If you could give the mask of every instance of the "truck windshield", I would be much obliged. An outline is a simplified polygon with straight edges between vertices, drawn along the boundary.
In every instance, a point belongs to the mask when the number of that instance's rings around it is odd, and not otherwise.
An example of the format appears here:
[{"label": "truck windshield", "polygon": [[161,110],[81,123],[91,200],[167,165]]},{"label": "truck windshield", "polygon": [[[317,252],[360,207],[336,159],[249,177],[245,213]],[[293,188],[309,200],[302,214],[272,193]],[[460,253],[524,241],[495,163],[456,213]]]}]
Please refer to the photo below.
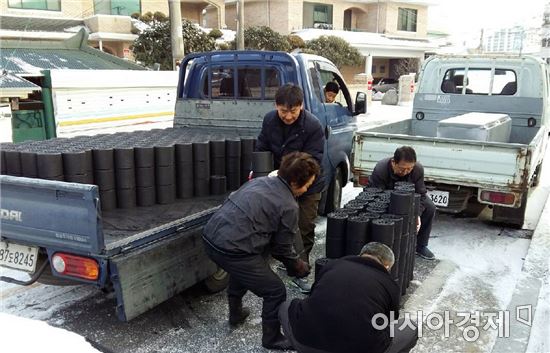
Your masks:
[{"label": "truck windshield", "polygon": [[517,78],[516,74],[513,70],[503,69],[495,69],[493,74],[491,68],[468,68],[467,73],[465,68],[454,68],[446,71],[441,86],[441,90],[445,93],[463,94],[463,90],[465,94],[492,95],[515,95],[517,88]]}]

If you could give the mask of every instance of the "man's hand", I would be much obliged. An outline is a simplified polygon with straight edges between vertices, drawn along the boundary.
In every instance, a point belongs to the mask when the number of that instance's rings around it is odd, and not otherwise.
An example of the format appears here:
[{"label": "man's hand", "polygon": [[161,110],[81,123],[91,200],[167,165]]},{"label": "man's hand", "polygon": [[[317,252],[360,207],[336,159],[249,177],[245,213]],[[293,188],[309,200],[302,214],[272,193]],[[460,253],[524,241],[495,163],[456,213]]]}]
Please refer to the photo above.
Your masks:
[{"label": "man's hand", "polygon": [[287,266],[287,274],[292,277],[302,278],[308,276],[310,272],[310,266],[304,261],[300,259],[298,259],[294,264],[293,268],[288,268]]},{"label": "man's hand", "polygon": [[421,219],[419,215],[417,218],[416,232],[418,233],[421,226]]}]

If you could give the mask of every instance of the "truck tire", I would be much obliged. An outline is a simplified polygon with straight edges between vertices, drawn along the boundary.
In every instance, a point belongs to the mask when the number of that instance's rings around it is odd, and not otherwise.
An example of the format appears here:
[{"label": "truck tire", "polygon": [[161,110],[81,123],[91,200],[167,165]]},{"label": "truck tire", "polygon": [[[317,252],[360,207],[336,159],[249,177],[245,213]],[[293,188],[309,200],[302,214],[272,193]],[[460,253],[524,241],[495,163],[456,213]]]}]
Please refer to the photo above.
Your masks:
[{"label": "truck tire", "polygon": [[325,216],[328,214],[341,207],[341,203],[342,191],[343,180],[342,173],[340,168],[336,168],[334,176],[327,190],[322,194],[322,201],[324,198],[324,202],[320,201],[320,206],[324,206],[322,210],[321,207],[318,213],[323,216]]},{"label": "truck tire", "polygon": [[527,199],[528,192],[525,192],[522,197],[522,203],[521,207],[517,208],[513,208],[497,206],[494,206],[493,211],[493,215],[492,220],[495,222],[504,224],[512,227],[517,229],[521,229],[523,225],[525,219],[525,215]]},{"label": "truck tire", "polygon": [[216,272],[209,277],[204,280],[203,284],[207,291],[211,293],[216,293],[226,288],[229,280],[229,276],[227,272],[220,268]]},{"label": "truck tire", "polygon": [[531,186],[534,187],[538,186],[538,185],[540,181],[540,177],[542,166],[542,162],[538,164],[535,170],[534,175],[533,182],[532,180]]}]

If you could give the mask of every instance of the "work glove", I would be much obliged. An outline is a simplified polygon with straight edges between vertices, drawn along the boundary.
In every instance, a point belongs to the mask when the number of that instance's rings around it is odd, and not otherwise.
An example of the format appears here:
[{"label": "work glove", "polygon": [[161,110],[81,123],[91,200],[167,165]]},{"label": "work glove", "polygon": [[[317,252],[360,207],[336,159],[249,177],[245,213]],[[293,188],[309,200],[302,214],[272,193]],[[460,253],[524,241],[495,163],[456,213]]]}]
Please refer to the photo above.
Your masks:
[{"label": "work glove", "polygon": [[292,266],[287,266],[287,274],[292,277],[302,278],[308,276],[310,272],[310,267],[308,263],[300,259],[297,259],[293,264]]}]

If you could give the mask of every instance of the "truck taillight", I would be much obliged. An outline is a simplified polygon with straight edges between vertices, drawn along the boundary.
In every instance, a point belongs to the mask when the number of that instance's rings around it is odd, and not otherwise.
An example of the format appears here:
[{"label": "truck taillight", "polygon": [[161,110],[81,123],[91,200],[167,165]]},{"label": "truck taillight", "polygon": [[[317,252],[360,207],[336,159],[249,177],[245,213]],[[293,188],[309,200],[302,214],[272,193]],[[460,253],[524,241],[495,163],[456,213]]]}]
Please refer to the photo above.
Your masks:
[{"label": "truck taillight", "polygon": [[481,191],[480,198],[481,201],[491,202],[491,203],[507,205],[513,205],[515,202],[515,196],[513,193],[509,193],[492,191],[488,191],[484,190],[485,191]]},{"label": "truck taillight", "polygon": [[60,274],[76,277],[88,280],[96,280],[99,276],[99,267],[98,262],[94,259],[63,253],[55,253],[52,257],[52,267]]}]

